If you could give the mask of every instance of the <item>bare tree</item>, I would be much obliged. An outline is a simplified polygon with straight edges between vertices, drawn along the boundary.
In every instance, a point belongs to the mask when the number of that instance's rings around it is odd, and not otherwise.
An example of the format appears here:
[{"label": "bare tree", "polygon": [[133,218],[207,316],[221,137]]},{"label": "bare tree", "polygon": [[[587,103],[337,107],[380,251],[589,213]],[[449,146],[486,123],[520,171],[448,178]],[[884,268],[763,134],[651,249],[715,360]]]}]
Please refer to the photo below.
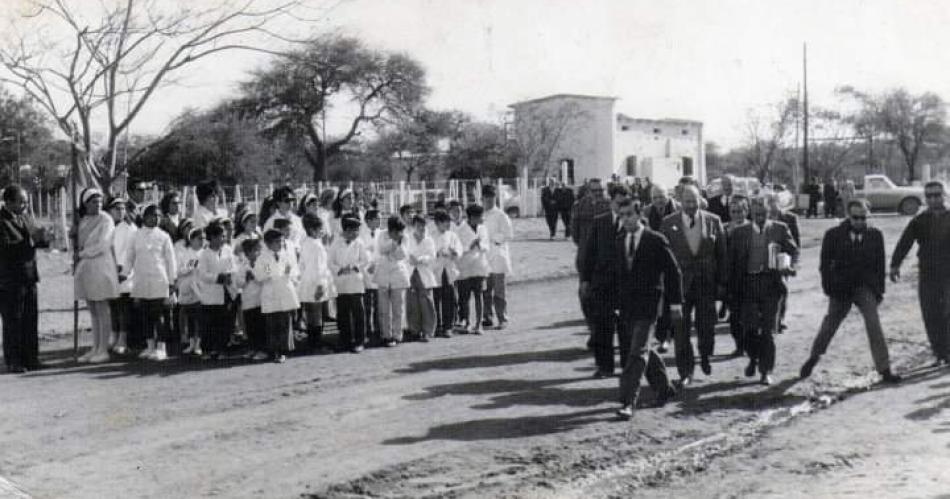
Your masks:
[{"label": "bare tree", "polygon": [[550,169],[552,156],[565,137],[586,118],[587,114],[576,102],[565,102],[555,106],[535,106],[516,111],[514,130],[515,147],[521,165],[528,168],[530,172],[543,174],[547,178]]},{"label": "bare tree", "polygon": [[765,182],[767,178],[771,177],[774,165],[780,161],[783,155],[787,153],[787,142],[794,131],[794,124],[799,108],[797,99],[790,98],[769,107],[768,111],[763,113],[750,110],[747,115],[746,130],[746,144],[743,150],[747,167],[753,169],[761,182]]},{"label": "bare tree", "polygon": [[[287,38],[274,33],[269,27],[280,19],[300,19],[295,12],[303,0],[218,0],[213,3],[159,0],[105,0],[98,2],[71,0],[25,0],[30,9],[11,21],[7,39],[0,49],[0,79],[18,86],[44,109],[75,146],[85,173],[106,186],[116,175],[116,148],[121,136],[158,90],[173,83],[183,68],[214,54],[232,50],[269,51],[249,41],[256,36]],[[105,132],[101,164],[97,164],[94,152],[96,134]]]}]

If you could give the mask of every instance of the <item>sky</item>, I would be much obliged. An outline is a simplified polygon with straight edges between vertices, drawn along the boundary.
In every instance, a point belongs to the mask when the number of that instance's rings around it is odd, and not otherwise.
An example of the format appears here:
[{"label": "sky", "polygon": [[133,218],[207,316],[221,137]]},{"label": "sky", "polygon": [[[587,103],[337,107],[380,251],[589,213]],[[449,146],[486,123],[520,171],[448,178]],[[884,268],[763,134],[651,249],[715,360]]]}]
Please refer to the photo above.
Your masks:
[{"label": "sky", "polygon": [[[933,91],[950,100],[950,51],[940,45],[950,24],[950,3],[937,1],[811,0],[779,1],[502,0],[326,0],[309,14],[313,21],[293,28],[295,35],[333,31],[358,36],[374,48],[408,53],[426,68],[431,93],[427,104],[436,109],[459,109],[485,120],[499,121],[510,103],[557,93],[572,93],[618,97],[616,110],[635,117],[692,119],[704,122],[706,138],[727,147],[741,144],[748,110],[762,110],[798,90],[802,77],[802,45],[808,45],[810,99],[813,105],[834,106],[834,87],[846,84],[874,92],[902,85],[915,92]],[[132,133],[159,134],[185,107],[204,108],[236,92],[236,84],[269,56],[247,53],[230,53],[202,61],[183,77],[182,86],[159,92],[133,124]],[[329,129],[341,126],[346,117],[330,117]]]}]

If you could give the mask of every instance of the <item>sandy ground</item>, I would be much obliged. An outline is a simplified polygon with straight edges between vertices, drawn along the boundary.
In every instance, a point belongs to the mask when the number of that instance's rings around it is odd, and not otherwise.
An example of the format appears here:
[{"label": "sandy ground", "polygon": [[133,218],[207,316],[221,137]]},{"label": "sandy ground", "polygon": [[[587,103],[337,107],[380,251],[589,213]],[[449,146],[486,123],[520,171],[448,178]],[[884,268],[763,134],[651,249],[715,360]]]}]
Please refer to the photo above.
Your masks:
[{"label": "sandy ground", "polygon": [[[714,357],[712,377],[698,373],[697,384],[663,409],[641,409],[629,424],[614,421],[617,379],[594,380],[591,355],[583,348],[586,333],[577,310],[575,279],[543,277],[569,275],[573,260],[572,244],[548,241],[538,222],[519,222],[521,239],[514,248],[522,282],[511,289],[511,330],[362,353],[295,357],[282,365],[230,361],[215,365],[184,362],[75,366],[67,359],[72,339],[61,329],[46,329],[43,355],[55,368],[25,375],[0,377],[4,400],[0,412],[0,475],[36,497],[498,497],[613,497],[646,496],[679,497],[866,494],[888,483],[905,488],[881,489],[897,497],[941,492],[929,487],[943,461],[931,461],[913,443],[932,445],[946,430],[941,411],[948,407],[944,371],[919,370],[929,360],[917,306],[913,270],[906,264],[904,282],[890,287],[881,312],[895,367],[913,378],[901,387],[866,391],[875,381],[862,324],[854,311],[810,380],[795,379],[826,305],[817,282],[817,244],[829,221],[805,222],[802,273],[791,282],[790,331],[778,337],[777,384],[766,388],[741,375],[745,360]],[[877,219],[891,248],[907,219],[887,217]],[[722,355],[734,349],[730,336],[718,335],[716,352]],[[888,452],[890,441],[906,444],[901,454]]]}]

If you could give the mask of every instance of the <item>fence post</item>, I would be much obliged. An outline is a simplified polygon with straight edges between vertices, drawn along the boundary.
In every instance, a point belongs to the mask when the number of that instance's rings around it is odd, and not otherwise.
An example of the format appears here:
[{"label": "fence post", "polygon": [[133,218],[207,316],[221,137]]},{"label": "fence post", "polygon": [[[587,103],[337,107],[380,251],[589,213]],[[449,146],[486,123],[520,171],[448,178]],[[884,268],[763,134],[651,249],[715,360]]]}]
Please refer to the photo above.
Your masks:
[{"label": "fence post", "polygon": [[465,181],[461,181],[461,196],[463,212],[468,205],[467,183]]},{"label": "fence post", "polygon": [[198,205],[198,201],[196,187],[192,186],[190,189],[192,194],[191,199],[192,200],[191,207],[192,208],[191,213],[192,219],[197,212]]},{"label": "fence post", "polygon": [[259,209],[260,205],[259,196],[259,188],[258,184],[254,184],[254,193],[255,207]]},{"label": "fence post", "polygon": [[428,214],[427,205],[427,193],[426,182],[422,180],[421,184],[422,200],[421,204],[422,212],[424,216]]}]

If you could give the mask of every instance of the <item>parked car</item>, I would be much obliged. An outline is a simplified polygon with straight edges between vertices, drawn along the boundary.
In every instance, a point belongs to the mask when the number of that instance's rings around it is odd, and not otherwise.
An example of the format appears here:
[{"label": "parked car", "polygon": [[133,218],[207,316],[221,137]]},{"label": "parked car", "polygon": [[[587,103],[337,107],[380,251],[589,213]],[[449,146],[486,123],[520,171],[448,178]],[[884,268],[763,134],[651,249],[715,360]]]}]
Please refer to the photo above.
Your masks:
[{"label": "parked car", "polygon": [[[761,184],[757,178],[751,177],[735,177],[733,183],[733,189],[736,194],[741,194],[747,196],[758,194],[761,188]],[[712,197],[720,194],[722,190],[721,185],[721,178],[717,178],[710,181],[706,186],[705,190],[707,197]]]},{"label": "parked car", "polygon": [[873,211],[896,211],[904,215],[915,215],[924,203],[924,189],[919,186],[899,186],[893,183],[890,178],[882,174],[873,174],[864,176],[864,184],[862,188],[855,191],[857,197],[867,199]]}]

